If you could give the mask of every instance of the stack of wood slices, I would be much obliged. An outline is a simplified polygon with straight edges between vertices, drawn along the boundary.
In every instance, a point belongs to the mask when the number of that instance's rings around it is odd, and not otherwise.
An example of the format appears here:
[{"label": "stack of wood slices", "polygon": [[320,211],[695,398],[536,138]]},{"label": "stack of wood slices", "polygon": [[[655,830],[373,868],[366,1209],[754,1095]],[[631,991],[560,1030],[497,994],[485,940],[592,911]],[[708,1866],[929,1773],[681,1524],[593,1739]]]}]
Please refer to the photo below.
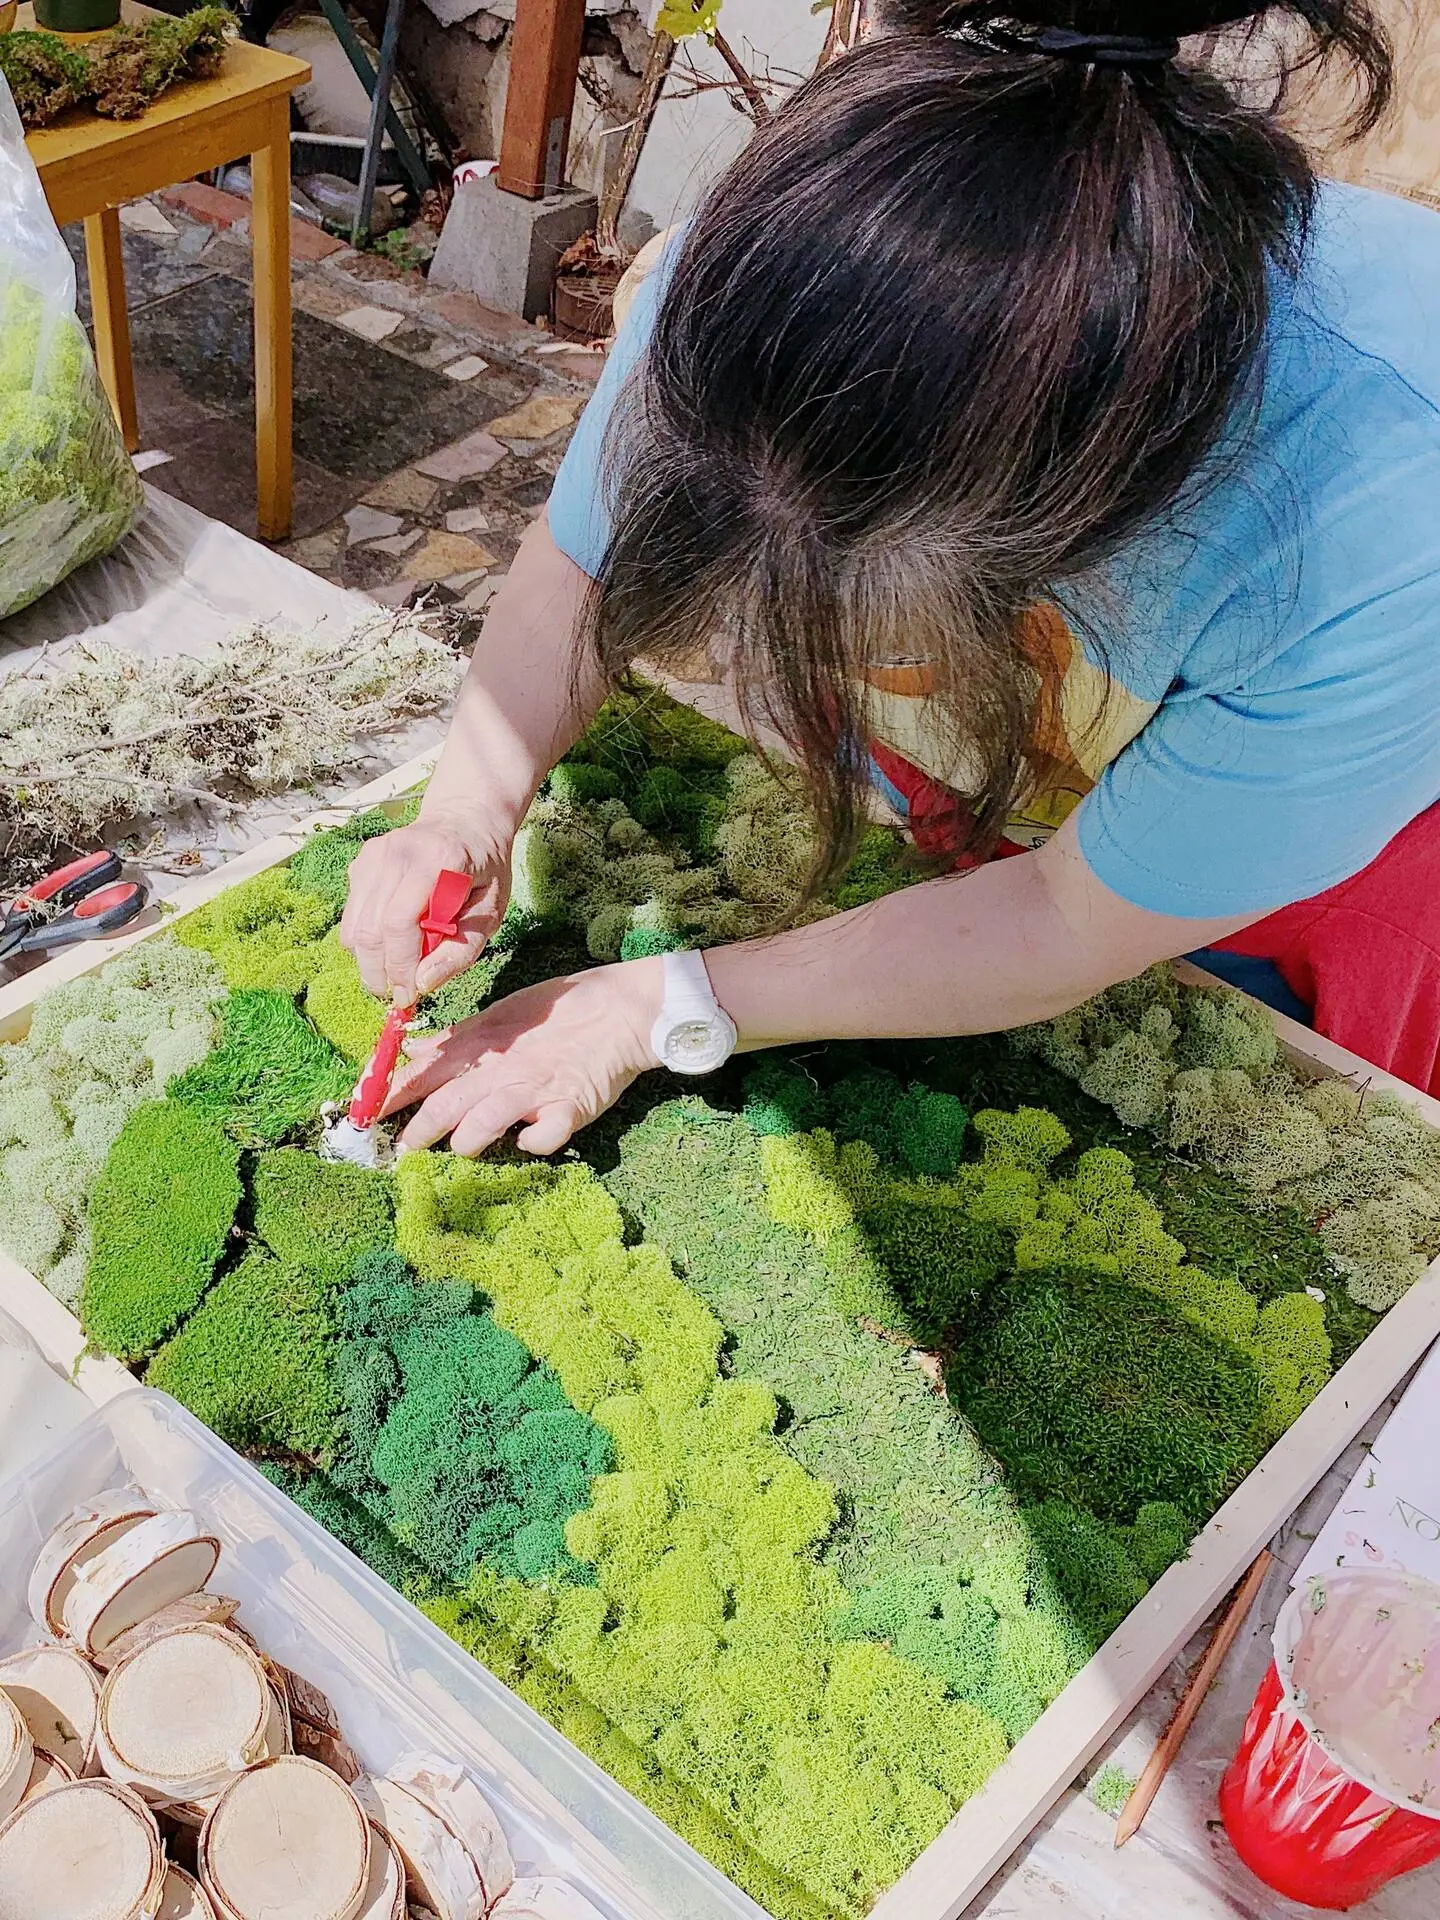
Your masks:
[{"label": "stack of wood slices", "polygon": [[47,1639],[0,1662],[0,1920],[305,1920],[601,1920],[591,1903],[567,1883],[547,1876],[518,1881],[506,1835],[493,1809],[464,1766],[432,1755],[409,1753],[382,1778],[365,1772],[319,1689],[271,1660],[237,1621],[238,1603],[208,1588],[221,1558],[221,1544],[194,1513],[159,1509],[131,1489],[97,1495],[70,1514],[47,1539],[29,1582],[30,1612]]}]

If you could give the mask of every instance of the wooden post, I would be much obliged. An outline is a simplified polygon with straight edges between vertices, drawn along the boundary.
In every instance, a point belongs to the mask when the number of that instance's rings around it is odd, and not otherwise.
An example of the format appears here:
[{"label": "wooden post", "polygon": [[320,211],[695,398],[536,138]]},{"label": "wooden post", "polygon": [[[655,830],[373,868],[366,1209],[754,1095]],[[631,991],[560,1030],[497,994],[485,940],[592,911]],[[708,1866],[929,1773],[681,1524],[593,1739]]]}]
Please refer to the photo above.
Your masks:
[{"label": "wooden post", "polygon": [[268,109],[270,139],[252,153],[252,225],[257,467],[257,522],[260,539],[277,542],[289,536],[292,513],[292,329],[290,262],[290,130],[288,97],[273,100]]},{"label": "wooden post", "polygon": [[85,219],[85,239],[91,292],[97,362],[102,382],[118,421],[126,450],[133,453],[140,446],[129,332],[121,230],[117,209],[108,208]]},{"label": "wooden post", "polygon": [[517,0],[516,19],[511,42],[511,65],[497,179],[499,188],[525,198],[539,199],[558,190],[564,182],[586,16],[585,0]]}]

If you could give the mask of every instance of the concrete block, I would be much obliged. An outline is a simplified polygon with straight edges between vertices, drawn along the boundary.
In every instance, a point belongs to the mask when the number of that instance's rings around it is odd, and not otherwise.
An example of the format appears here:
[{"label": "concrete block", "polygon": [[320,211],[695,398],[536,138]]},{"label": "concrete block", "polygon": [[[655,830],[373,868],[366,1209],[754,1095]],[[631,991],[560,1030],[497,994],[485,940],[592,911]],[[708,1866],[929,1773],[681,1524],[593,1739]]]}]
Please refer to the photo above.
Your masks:
[{"label": "concrete block", "polygon": [[464,184],[454,197],[429,274],[429,286],[468,292],[491,307],[532,320],[548,312],[559,257],[596,224],[597,204],[594,196],[568,188],[535,202],[499,190],[492,176]]}]

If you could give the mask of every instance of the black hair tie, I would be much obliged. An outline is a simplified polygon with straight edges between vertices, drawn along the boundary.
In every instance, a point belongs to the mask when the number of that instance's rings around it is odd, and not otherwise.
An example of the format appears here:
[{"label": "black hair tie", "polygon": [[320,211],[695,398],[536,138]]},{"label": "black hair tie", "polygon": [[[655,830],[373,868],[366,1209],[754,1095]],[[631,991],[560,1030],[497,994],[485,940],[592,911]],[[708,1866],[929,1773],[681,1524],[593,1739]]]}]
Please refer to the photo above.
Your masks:
[{"label": "black hair tie", "polygon": [[1154,39],[1127,35],[1088,33],[1056,26],[1032,27],[988,19],[982,23],[966,23],[952,32],[952,37],[972,40],[994,52],[1029,55],[1040,54],[1084,64],[1124,69],[1160,66],[1175,60],[1181,50],[1179,38]]},{"label": "black hair tie", "polygon": [[1136,36],[1090,34],[1058,27],[1046,27],[1028,40],[1035,51],[1088,64],[1121,67],[1160,65],[1173,61],[1179,54],[1180,42],[1177,38],[1149,39]]}]

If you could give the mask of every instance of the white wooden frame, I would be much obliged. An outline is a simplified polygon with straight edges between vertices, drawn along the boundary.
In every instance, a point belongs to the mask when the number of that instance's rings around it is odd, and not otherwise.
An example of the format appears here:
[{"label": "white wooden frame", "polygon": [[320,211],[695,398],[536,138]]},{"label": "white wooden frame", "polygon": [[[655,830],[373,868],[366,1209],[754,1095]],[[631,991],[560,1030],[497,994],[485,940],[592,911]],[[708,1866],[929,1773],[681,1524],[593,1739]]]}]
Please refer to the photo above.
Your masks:
[{"label": "white wooden frame", "polygon": [[[871,1920],[956,1920],[1124,1722],[1191,1636],[1440,1334],[1440,1260],[1375,1330],[1211,1520],[1185,1560],[1173,1566],[1013,1750],[1005,1763],[872,1911]],[[99,1404],[135,1384],[118,1362],[91,1354],[79,1324],[31,1274],[0,1253],[0,1301]],[[203,877],[180,885],[164,903],[173,913],[194,911],[231,886],[288,859],[318,828],[337,825],[357,811],[396,800],[424,779],[434,759],[428,754],[392,772],[309,820]],[[71,950],[0,990],[0,1042],[24,1038],[35,1000],[58,983],[99,969],[120,950],[161,930],[169,913],[116,940]],[[1430,1125],[1440,1128],[1440,1103],[1298,1024],[1276,1015],[1276,1030],[1291,1062],[1312,1077],[1337,1076],[1403,1096]],[[1176,963],[1181,977],[1194,984],[1209,980],[1194,967]]]}]

